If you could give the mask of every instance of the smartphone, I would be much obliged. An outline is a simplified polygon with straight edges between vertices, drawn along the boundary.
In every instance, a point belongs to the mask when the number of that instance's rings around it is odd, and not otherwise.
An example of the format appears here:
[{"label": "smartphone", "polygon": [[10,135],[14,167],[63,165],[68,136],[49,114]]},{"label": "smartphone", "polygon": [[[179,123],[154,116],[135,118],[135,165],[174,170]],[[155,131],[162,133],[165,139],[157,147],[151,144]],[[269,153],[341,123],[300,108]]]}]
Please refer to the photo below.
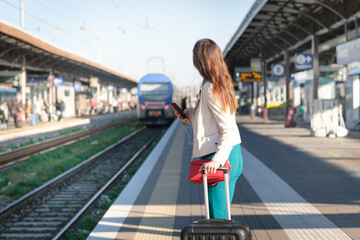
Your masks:
[{"label": "smartphone", "polygon": [[171,103],[170,106],[171,104],[172,108],[184,118],[189,118],[187,116],[180,108],[176,103]]}]

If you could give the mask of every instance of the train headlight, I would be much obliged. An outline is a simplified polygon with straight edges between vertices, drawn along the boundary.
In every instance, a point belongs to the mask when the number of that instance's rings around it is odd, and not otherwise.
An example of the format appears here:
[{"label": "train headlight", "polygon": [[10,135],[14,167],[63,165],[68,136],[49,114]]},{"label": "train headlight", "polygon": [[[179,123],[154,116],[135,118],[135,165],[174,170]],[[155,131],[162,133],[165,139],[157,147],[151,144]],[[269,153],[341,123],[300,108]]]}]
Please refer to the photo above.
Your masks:
[{"label": "train headlight", "polygon": [[141,109],[144,110],[146,109],[146,106],[145,105],[141,105]]},{"label": "train headlight", "polygon": [[168,104],[167,106],[166,104],[164,107],[165,110],[168,110],[169,108]]}]

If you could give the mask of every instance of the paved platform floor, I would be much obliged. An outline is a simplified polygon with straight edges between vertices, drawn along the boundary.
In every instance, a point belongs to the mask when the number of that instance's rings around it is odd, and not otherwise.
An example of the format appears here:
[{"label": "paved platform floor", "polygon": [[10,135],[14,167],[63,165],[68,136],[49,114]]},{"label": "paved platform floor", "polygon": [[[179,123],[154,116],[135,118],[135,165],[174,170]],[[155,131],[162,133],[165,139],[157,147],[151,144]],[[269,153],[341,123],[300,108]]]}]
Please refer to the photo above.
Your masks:
[{"label": "paved platform floor", "polygon": [[[308,128],[284,128],[282,122],[276,121],[264,123],[258,118],[252,119],[247,116],[238,116],[238,121],[242,139],[242,149],[244,160],[244,171],[237,184],[232,207],[232,217],[239,222],[247,222],[252,229],[254,239],[360,239],[360,140],[352,138],[331,139],[310,137]],[[204,212],[202,186],[190,183],[187,179],[191,154],[191,127],[175,121],[164,137],[136,174],[93,231],[88,239],[179,239],[180,230],[187,224],[204,217]]]}]

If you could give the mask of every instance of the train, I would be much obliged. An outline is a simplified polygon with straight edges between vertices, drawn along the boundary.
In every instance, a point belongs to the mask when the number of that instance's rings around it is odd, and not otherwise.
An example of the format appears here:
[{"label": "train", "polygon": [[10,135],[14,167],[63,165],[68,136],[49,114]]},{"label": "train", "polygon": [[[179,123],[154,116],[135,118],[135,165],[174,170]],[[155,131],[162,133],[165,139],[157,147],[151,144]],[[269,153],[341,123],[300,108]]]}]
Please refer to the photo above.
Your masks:
[{"label": "train", "polygon": [[170,123],[176,116],[174,111],[170,105],[173,101],[173,96],[174,90],[173,85],[171,81],[168,77],[163,74],[157,73],[148,74],[141,78],[137,86],[138,90],[138,97],[137,116],[140,121],[145,125],[165,125]]}]

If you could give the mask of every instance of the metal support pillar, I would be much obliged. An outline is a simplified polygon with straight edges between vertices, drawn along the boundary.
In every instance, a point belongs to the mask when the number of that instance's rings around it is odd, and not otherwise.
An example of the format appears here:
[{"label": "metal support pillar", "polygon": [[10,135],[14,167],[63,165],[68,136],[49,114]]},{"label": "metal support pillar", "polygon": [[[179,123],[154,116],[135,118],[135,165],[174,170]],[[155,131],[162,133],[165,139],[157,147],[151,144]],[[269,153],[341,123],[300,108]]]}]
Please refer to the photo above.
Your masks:
[{"label": "metal support pillar", "polygon": [[263,116],[263,120],[264,122],[268,122],[268,117],[267,100],[267,83],[266,66],[267,64],[265,60],[263,58],[262,65],[262,76],[264,87],[264,99]]},{"label": "metal support pillar", "polygon": [[357,38],[359,37],[358,26],[358,22],[356,17],[354,20],[355,28],[356,39]]},{"label": "metal support pillar", "polygon": [[113,95],[114,100],[117,100],[117,87],[114,86],[114,89],[113,92],[114,90]]},{"label": "metal support pillar", "polygon": [[254,113],[254,101],[255,95],[254,97],[255,93],[255,85],[254,87],[255,83],[253,81],[251,84],[251,99],[250,112],[251,118],[253,118],[255,114]]},{"label": "metal support pillar", "polygon": [[258,108],[260,107],[259,105],[260,101],[259,103],[260,91],[260,82],[256,82],[256,103],[255,114],[256,116],[258,112]]},{"label": "metal support pillar", "polygon": [[26,60],[25,55],[22,60],[21,77],[21,102],[24,110],[25,110],[26,98],[26,82],[27,78],[26,71]]},{"label": "metal support pillar", "polygon": [[99,105],[100,101],[100,91],[101,85],[100,87],[100,83],[99,81],[96,87],[96,101]]},{"label": "metal support pillar", "polygon": [[285,70],[286,86],[285,84],[286,90],[286,97],[285,114],[285,125],[286,123],[286,122],[288,110],[290,106],[290,100],[289,95],[290,91],[289,87],[290,83],[290,59],[289,52],[290,51],[286,50],[284,55],[285,65]]},{"label": "metal support pillar", "polygon": [[48,80],[50,84],[49,95],[49,100],[48,98],[49,104],[49,110],[51,117],[54,114],[55,110],[55,99],[54,86],[53,79],[54,81],[53,71],[54,70],[50,69],[49,76],[48,75]]},{"label": "metal support pillar", "polygon": [[346,43],[349,39],[348,38],[348,29],[347,24],[345,21],[344,28],[344,35],[345,33]]},{"label": "metal support pillar", "polygon": [[319,77],[319,36],[315,35],[313,35],[312,38],[312,45],[313,63],[313,99],[318,99],[318,95]]},{"label": "metal support pillar", "polygon": [[111,103],[110,102],[110,92],[108,86],[106,90],[108,91],[106,91],[107,93],[107,104]]}]

